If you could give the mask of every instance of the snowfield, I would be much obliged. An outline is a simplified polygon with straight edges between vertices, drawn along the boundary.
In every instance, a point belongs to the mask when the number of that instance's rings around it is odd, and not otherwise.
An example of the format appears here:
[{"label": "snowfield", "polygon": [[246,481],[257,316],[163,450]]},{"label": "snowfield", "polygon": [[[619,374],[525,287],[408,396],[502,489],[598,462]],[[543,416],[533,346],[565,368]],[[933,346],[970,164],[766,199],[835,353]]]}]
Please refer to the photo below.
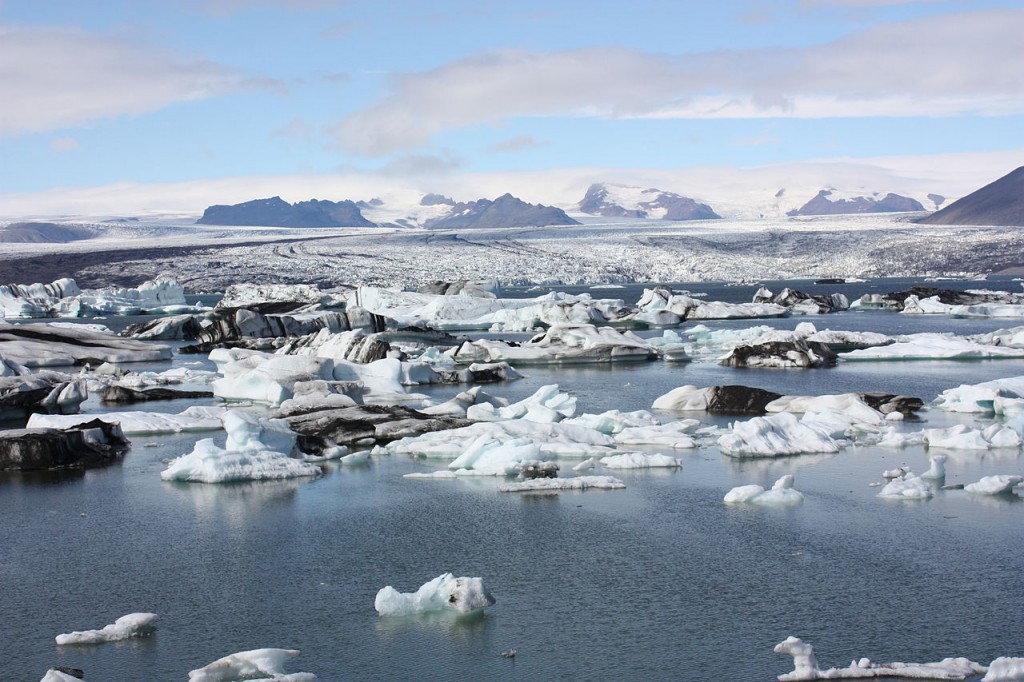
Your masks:
[{"label": "snowfield", "polygon": [[15,275],[6,279],[19,282],[17,262],[32,259],[36,279],[50,266],[54,277],[73,276],[82,285],[136,284],[169,272],[189,291],[219,289],[236,282],[341,284],[357,283],[406,288],[437,280],[473,279],[484,273],[504,285],[639,282],[722,281],[783,278],[917,276],[988,273],[1018,266],[1024,247],[1024,233],[1001,228],[920,226],[910,221],[914,214],[674,222],[590,220],[585,225],[449,231],[385,228],[335,228],[301,229],[195,226],[180,218],[125,224],[90,223],[93,238],[69,243],[8,243],[0,255],[0,269]]}]

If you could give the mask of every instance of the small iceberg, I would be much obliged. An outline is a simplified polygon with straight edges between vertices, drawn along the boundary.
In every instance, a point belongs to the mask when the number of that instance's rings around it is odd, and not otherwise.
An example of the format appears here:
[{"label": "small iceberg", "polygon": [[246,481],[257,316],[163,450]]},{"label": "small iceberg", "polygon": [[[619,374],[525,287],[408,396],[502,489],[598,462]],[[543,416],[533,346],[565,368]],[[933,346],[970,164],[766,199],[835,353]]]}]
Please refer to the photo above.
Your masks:
[{"label": "small iceberg", "polygon": [[101,629],[80,631],[57,635],[55,639],[58,645],[95,644],[118,641],[135,637],[149,636],[155,629],[154,623],[158,614],[150,613],[131,613],[119,618],[112,624],[108,624]]},{"label": "small iceberg", "polygon": [[735,487],[725,495],[724,500],[725,504],[753,504],[767,506],[795,506],[803,503],[803,494],[793,488],[794,477],[790,475],[784,475],[776,481],[770,490],[766,490],[760,485],[748,485]]},{"label": "small iceberg", "polygon": [[435,612],[455,612],[461,614],[471,613],[492,605],[496,602],[479,577],[456,577],[450,573],[445,573],[422,585],[415,593],[402,593],[388,585],[377,592],[374,605],[380,616],[404,616]]},{"label": "small iceberg", "polygon": [[902,475],[892,480],[884,486],[877,496],[894,499],[926,499],[932,497],[934,493],[932,485],[922,478],[908,471]]},{"label": "small iceberg", "polygon": [[1024,477],[1017,475],[994,475],[982,477],[979,481],[964,486],[964,490],[970,493],[982,495],[991,495],[1010,494],[1017,485],[1024,481]]},{"label": "small iceberg", "polygon": [[570,478],[541,478],[503,484],[498,487],[498,492],[564,491],[569,490],[604,489],[625,489],[625,485],[621,480],[612,476],[579,476]]},{"label": "small iceberg", "polygon": [[313,682],[317,677],[310,673],[284,673],[282,669],[285,662],[299,654],[298,650],[272,648],[263,648],[230,654],[199,669],[189,671],[188,682],[233,682],[237,680],[260,680],[264,682]]},{"label": "small iceberg", "polygon": [[683,465],[678,458],[662,454],[648,454],[636,452],[630,452],[606,456],[600,459],[600,463],[607,468],[618,469],[661,468],[677,468]]}]

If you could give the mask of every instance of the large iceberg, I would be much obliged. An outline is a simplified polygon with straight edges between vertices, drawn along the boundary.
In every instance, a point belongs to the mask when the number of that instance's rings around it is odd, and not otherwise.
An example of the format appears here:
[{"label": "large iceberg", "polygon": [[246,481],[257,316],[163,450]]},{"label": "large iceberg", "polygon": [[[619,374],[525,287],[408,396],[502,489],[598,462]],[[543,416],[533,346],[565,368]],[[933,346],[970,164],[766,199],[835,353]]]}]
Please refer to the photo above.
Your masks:
[{"label": "large iceberg", "polygon": [[226,409],[221,407],[192,406],[177,414],[140,411],[122,411],[97,414],[61,415],[50,415],[34,414],[29,417],[28,428],[67,428],[100,419],[109,423],[119,423],[123,433],[127,435],[149,435],[216,430],[223,428],[221,416]]},{"label": "large iceberg", "polygon": [[597,327],[591,325],[553,327],[522,344],[512,344],[501,340],[484,339],[463,343],[454,350],[452,356],[459,363],[508,361],[517,365],[526,364],[573,364],[652,360],[658,357],[657,349],[631,332],[621,332],[609,327]]},{"label": "large iceberg", "polygon": [[980,682],[1024,682],[1024,657],[998,657],[991,662],[987,672]]},{"label": "large iceberg", "polygon": [[183,289],[174,279],[161,277],[134,288],[112,287],[82,291],[72,279],[64,278],[50,284],[0,285],[0,317],[15,318],[82,317],[103,315],[167,314],[197,309],[186,302]]},{"label": "large iceberg", "polygon": [[817,453],[833,453],[839,451],[839,444],[829,435],[809,426],[790,412],[783,412],[766,417],[756,417],[744,422],[737,422],[732,425],[729,433],[722,435],[718,440],[718,444],[723,453],[733,457],[772,457],[790,455]]},{"label": "large iceberg", "polygon": [[977,384],[963,384],[957,387],[945,390],[934,400],[933,405],[937,408],[953,412],[988,414],[996,414],[996,404],[1002,399],[1018,399],[1024,396],[1024,376],[1002,378]]},{"label": "large iceberg", "polygon": [[1024,349],[1007,348],[979,343],[955,336],[931,333],[905,335],[890,345],[859,349],[840,354],[840,358],[847,361],[912,360],[965,360],[1019,358],[1024,357]]},{"label": "large iceberg", "polygon": [[228,435],[224,449],[217,446],[212,439],[201,439],[196,443],[192,452],[173,459],[161,474],[162,479],[170,481],[188,481],[214,483],[248,480],[264,480],[316,476],[322,473],[319,467],[292,456],[297,436],[284,420],[259,418],[233,409],[221,417]]},{"label": "large iceberg", "polygon": [[147,636],[155,630],[154,622],[157,618],[157,614],[140,612],[119,617],[113,624],[109,624],[100,629],[80,631],[57,635],[55,639],[58,645],[85,644],[96,644],[117,641],[135,637]]},{"label": "large iceberg", "polygon": [[45,367],[128,362],[149,362],[171,359],[171,347],[121,338],[109,332],[99,331],[95,328],[83,325],[71,325],[64,323],[30,323],[14,325],[0,320],[0,356],[27,367]]},{"label": "large iceberg", "polygon": [[463,614],[474,612],[494,604],[495,600],[479,577],[456,577],[451,573],[445,573],[422,585],[415,593],[402,593],[390,586],[380,589],[376,595],[374,605],[380,616],[405,616],[433,612],[452,612]]},{"label": "large iceberg", "polygon": [[188,682],[234,682],[240,680],[250,680],[254,682],[313,682],[317,677],[310,673],[285,673],[283,669],[285,662],[300,654],[298,650],[271,648],[262,648],[253,650],[238,652],[219,659],[201,668],[189,671]]}]

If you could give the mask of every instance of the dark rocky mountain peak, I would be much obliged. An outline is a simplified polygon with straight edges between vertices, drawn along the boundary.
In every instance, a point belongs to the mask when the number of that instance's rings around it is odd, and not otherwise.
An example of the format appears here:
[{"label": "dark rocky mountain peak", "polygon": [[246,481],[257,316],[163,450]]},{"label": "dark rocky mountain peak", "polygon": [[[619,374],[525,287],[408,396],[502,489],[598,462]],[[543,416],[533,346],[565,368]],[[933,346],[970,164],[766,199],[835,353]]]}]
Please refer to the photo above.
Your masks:
[{"label": "dark rocky mountain peak", "polygon": [[1006,175],[918,221],[925,224],[948,225],[1013,226],[1024,226],[1024,165]]},{"label": "dark rocky mountain peak", "polygon": [[304,227],[372,227],[376,225],[365,219],[357,205],[349,200],[337,202],[313,199],[292,205],[276,196],[266,199],[258,199],[234,205],[215,205],[207,208],[197,224],[237,226]]},{"label": "dark rocky mountain peak", "polygon": [[834,189],[821,189],[817,195],[801,207],[787,212],[787,216],[809,216],[871,213],[925,211],[923,205],[915,199],[891,193],[886,194],[880,198],[876,198],[877,194],[873,196],[858,196],[851,199],[843,199],[833,200],[829,198],[833,194]]}]

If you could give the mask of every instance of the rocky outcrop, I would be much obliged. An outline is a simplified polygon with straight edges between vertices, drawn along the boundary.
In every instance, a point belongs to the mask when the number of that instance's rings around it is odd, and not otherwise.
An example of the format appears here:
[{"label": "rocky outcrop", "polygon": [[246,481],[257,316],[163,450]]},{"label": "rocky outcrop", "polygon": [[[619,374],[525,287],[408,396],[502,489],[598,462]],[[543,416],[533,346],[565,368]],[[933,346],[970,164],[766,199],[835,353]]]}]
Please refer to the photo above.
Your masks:
[{"label": "rocky outcrop", "polygon": [[555,225],[576,225],[581,224],[567,215],[559,208],[549,206],[529,204],[509,194],[505,194],[492,201],[487,199],[480,199],[472,202],[456,204],[446,216],[425,221],[424,227],[438,229],[501,228]]},{"label": "rocky outcrop", "polygon": [[419,203],[422,206],[429,206],[442,205],[455,206],[456,202],[452,199],[443,195],[435,193],[428,193],[422,197]]},{"label": "rocky outcrop", "polygon": [[118,460],[130,447],[130,443],[125,437],[118,424],[97,419],[87,423],[65,429],[19,429],[0,431],[0,470],[21,471],[85,467],[110,463]]},{"label": "rocky outcrop", "polygon": [[1019,226],[1024,227],[1024,165],[1008,174],[918,221],[923,224],[942,225]]},{"label": "rocky outcrop", "polygon": [[356,204],[349,200],[337,202],[312,199],[308,201],[291,204],[276,196],[268,199],[259,199],[232,205],[214,205],[207,208],[196,224],[239,226],[299,227],[374,227],[375,225],[364,217]]},{"label": "rocky outcrop", "polygon": [[834,190],[824,189],[819,191],[817,195],[801,207],[787,212],[787,216],[806,216],[875,213],[924,211],[924,206],[915,199],[891,193],[886,194],[880,197],[876,194],[872,196],[859,196],[848,199],[829,200]]},{"label": "rocky outcrop", "polygon": [[599,183],[590,186],[579,206],[580,212],[607,217],[647,218],[677,221],[715,219],[721,218],[710,206],[685,196],[652,188],[644,189]]}]

